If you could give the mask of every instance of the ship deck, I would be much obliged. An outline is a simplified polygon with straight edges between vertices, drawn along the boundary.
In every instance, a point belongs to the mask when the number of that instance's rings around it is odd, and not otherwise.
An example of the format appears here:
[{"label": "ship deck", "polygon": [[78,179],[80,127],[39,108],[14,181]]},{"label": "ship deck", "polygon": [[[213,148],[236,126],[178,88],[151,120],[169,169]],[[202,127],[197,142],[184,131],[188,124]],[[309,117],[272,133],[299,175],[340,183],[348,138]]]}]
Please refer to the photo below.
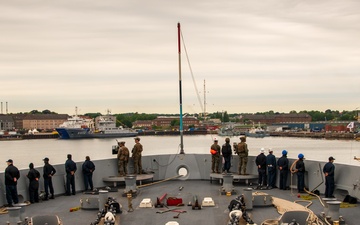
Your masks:
[{"label": "ship deck", "polygon": [[[134,210],[133,212],[128,212],[128,199],[122,195],[124,192],[125,184],[120,182],[117,186],[117,192],[109,192],[108,197],[114,197],[122,206],[122,214],[119,214],[120,220],[120,224],[127,225],[132,224],[136,225],[140,224],[157,225],[165,224],[170,221],[176,221],[181,224],[216,225],[227,224],[229,217],[229,212],[227,208],[231,200],[243,193],[245,188],[251,187],[243,182],[233,182],[236,195],[229,196],[221,194],[221,184],[217,181],[210,183],[209,180],[174,180],[161,182],[151,185],[152,181],[144,179],[143,183],[148,184],[138,189],[137,196],[133,198],[132,203]],[[97,217],[98,210],[81,209],[70,213],[71,208],[80,206],[80,199],[85,199],[91,197],[97,197],[86,194],[78,193],[76,195],[70,196],[58,196],[53,200],[46,201],[25,206],[25,216],[31,217],[38,215],[57,215],[61,220],[64,225],[88,225],[95,221]],[[156,213],[165,209],[161,208],[139,208],[140,202],[145,198],[150,198],[155,205],[157,197],[162,197],[165,193],[169,197],[173,197],[182,198],[184,206],[169,206],[170,209],[184,210],[187,213],[181,213],[178,218],[174,218],[179,212]],[[254,222],[259,225],[264,221],[268,219],[278,219],[280,215],[273,206],[254,207],[249,213]],[[287,190],[272,189],[270,190],[259,190],[272,196],[284,199],[292,202],[301,199],[295,191]],[[340,215],[344,218],[347,225],[354,225],[358,224],[358,216],[359,207],[340,208]],[[215,203],[215,207],[204,207],[200,210],[193,210],[191,206],[187,206],[192,200],[195,194],[200,202],[206,197],[212,197]],[[311,200],[312,204],[308,207],[317,215],[325,210],[317,198],[315,198]],[[1,225],[6,223],[9,217],[8,213],[0,215]],[[345,197],[336,193],[335,195],[340,201]],[[305,197],[308,194],[300,194]]]}]

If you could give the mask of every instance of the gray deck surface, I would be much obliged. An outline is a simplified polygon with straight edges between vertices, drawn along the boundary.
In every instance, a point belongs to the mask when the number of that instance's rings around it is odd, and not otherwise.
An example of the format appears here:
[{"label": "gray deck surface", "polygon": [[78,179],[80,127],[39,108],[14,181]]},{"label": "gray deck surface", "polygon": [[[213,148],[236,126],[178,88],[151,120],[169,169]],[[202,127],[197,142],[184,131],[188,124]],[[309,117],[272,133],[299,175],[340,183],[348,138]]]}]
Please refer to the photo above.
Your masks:
[{"label": "gray deck surface", "polygon": [[[215,180],[211,184],[209,180],[172,180],[141,188],[137,197],[133,199],[133,204],[134,212],[127,212],[128,206],[127,198],[122,196],[125,185],[120,183],[118,192],[109,192],[109,196],[115,197],[119,203],[123,205],[123,212],[120,216],[120,224],[125,225],[163,225],[170,221],[176,221],[181,225],[225,225],[228,221],[228,212],[227,208],[231,200],[237,196],[231,196],[221,195],[219,190],[222,186]],[[51,200],[26,206],[26,212],[27,216],[54,214],[58,215],[62,221],[64,225],[87,225],[96,220],[97,210],[81,210],[73,212],[68,212],[71,207],[80,206],[79,199],[85,196],[81,193],[79,193],[74,196],[57,196],[55,200]],[[157,214],[156,212],[162,210],[157,208],[139,208],[139,204],[143,198],[150,198],[155,205],[156,197],[160,197],[166,192],[168,197],[181,197],[186,206],[169,208],[179,208],[188,212],[180,215],[177,220],[172,217],[178,213],[172,212]],[[277,219],[280,215],[272,206],[270,207],[254,207],[250,214],[253,220],[259,225],[266,219]],[[192,200],[192,195],[197,195],[200,201],[205,197],[212,197],[216,203],[215,207],[204,207],[200,210],[193,210],[186,204]],[[358,225],[359,206],[354,208],[340,209],[340,213],[345,219],[348,225]],[[283,198],[290,201],[299,200],[297,193],[293,196],[289,190],[285,191],[276,189],[270,190],[260,190],[274,196]],[[310,208],[317,214],[324,210],[316,198]],[[244,183],[234,183],[235,189],[239,196],[243,191],[243,189],[249,187]],[[0,216],[0,225],[6,224],[8,216],[6,213]],[[180,192],[179,187],[184,187]]]}]

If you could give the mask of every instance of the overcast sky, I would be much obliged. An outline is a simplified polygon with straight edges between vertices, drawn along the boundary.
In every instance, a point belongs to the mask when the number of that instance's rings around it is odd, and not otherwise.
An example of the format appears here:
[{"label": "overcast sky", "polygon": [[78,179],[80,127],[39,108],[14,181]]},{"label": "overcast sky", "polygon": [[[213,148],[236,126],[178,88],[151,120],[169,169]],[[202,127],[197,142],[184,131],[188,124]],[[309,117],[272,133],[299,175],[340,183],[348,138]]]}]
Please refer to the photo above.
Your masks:
[{"label": "overcast sky", "polygon": [[245,112],[253,113],[267,111],[284,112],[306,110],[353,110],[360,107],[360,0],[354,0],[231,0],[227,1],[211,0],[184,0],[180,1],[166,0],[103,0],[64,0],[58,1],[0,0],[0,99],[5,114],[5,102],[8,102],[9,113],[48,109],[55,112],[73,114],[76,105],[80,114],[95,112],[105,113],[108,108],[113,113],[135,112],[144,113],[179,113],[179,82],[177,40],[177,22],[181,23],[182,32],[194,78],[201,100],[199,101],[184,50],[182,56],[183,112],[193,113],[202,111],[204,100],[204,79],[206,83],[206,112],[226,111],[230,113]]}]

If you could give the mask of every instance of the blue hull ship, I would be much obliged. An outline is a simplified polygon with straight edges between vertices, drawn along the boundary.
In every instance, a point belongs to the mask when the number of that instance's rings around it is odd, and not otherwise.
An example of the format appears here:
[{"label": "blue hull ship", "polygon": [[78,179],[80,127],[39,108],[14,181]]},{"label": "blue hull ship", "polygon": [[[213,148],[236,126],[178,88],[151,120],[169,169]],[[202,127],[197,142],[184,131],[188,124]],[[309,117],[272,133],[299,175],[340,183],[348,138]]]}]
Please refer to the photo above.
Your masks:
[{"label": "blue hull ship", "polygon": [[120,130],[120,128],[118,132],[107,133],[103,132],[93,132],[88,128],[55,128],[58,133],[60,138],[63,139],[74,139],[95,138],[105,138],[126,137],[133,137],[137,135],[138,134],[137,132],[125,129]]},{"label": "blue hull ship", "polygon": [[86,118],[82,118],[76,115],[66,121],[56,129],[59,135],[60,139],[73,139],[96,138],[105,138],[128,137],[133,137],[138,135],[138,132],[128,128],[124,128],[121,126],[116,128],[116,117],[111,115],[99,116],[95,118],[95,123],[93,119]]}]

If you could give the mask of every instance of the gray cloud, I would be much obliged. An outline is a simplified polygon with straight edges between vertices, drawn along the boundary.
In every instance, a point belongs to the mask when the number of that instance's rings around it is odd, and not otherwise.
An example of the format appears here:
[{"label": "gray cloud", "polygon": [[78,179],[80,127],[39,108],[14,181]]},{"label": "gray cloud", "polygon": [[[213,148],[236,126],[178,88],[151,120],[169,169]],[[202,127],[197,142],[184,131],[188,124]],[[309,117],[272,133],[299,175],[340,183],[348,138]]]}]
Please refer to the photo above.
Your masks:
[{"label": "gray cloud", "polygon": [[[178,67],[176,22],[180,21],[187,50],[201,97],[204,78],[207,85],[208,111],[251,112],[272,110],[276,111],[341,109],[351,110],[358,107],[360,92],[359,85],[360,35],[360,2],[353,0],[340,1],[332,0],[308,1],[304,0],[292,1],[281,0],[259,1],[233,0],[224,2],[218,1],[167,1],[163,0],[141,1],[110,0],[106,1],[17,1],[0,1],[0,54],[1,102],[9,102],[11,112],[23,112],[35,109],[48,109],[62,113],[72,113],[75,105],[84,112],[101,112],[109,108],[116,113],[132,111],[178,113]],[[194,112],[201,111],[183,50],[183,77],[184,111]]]}]

